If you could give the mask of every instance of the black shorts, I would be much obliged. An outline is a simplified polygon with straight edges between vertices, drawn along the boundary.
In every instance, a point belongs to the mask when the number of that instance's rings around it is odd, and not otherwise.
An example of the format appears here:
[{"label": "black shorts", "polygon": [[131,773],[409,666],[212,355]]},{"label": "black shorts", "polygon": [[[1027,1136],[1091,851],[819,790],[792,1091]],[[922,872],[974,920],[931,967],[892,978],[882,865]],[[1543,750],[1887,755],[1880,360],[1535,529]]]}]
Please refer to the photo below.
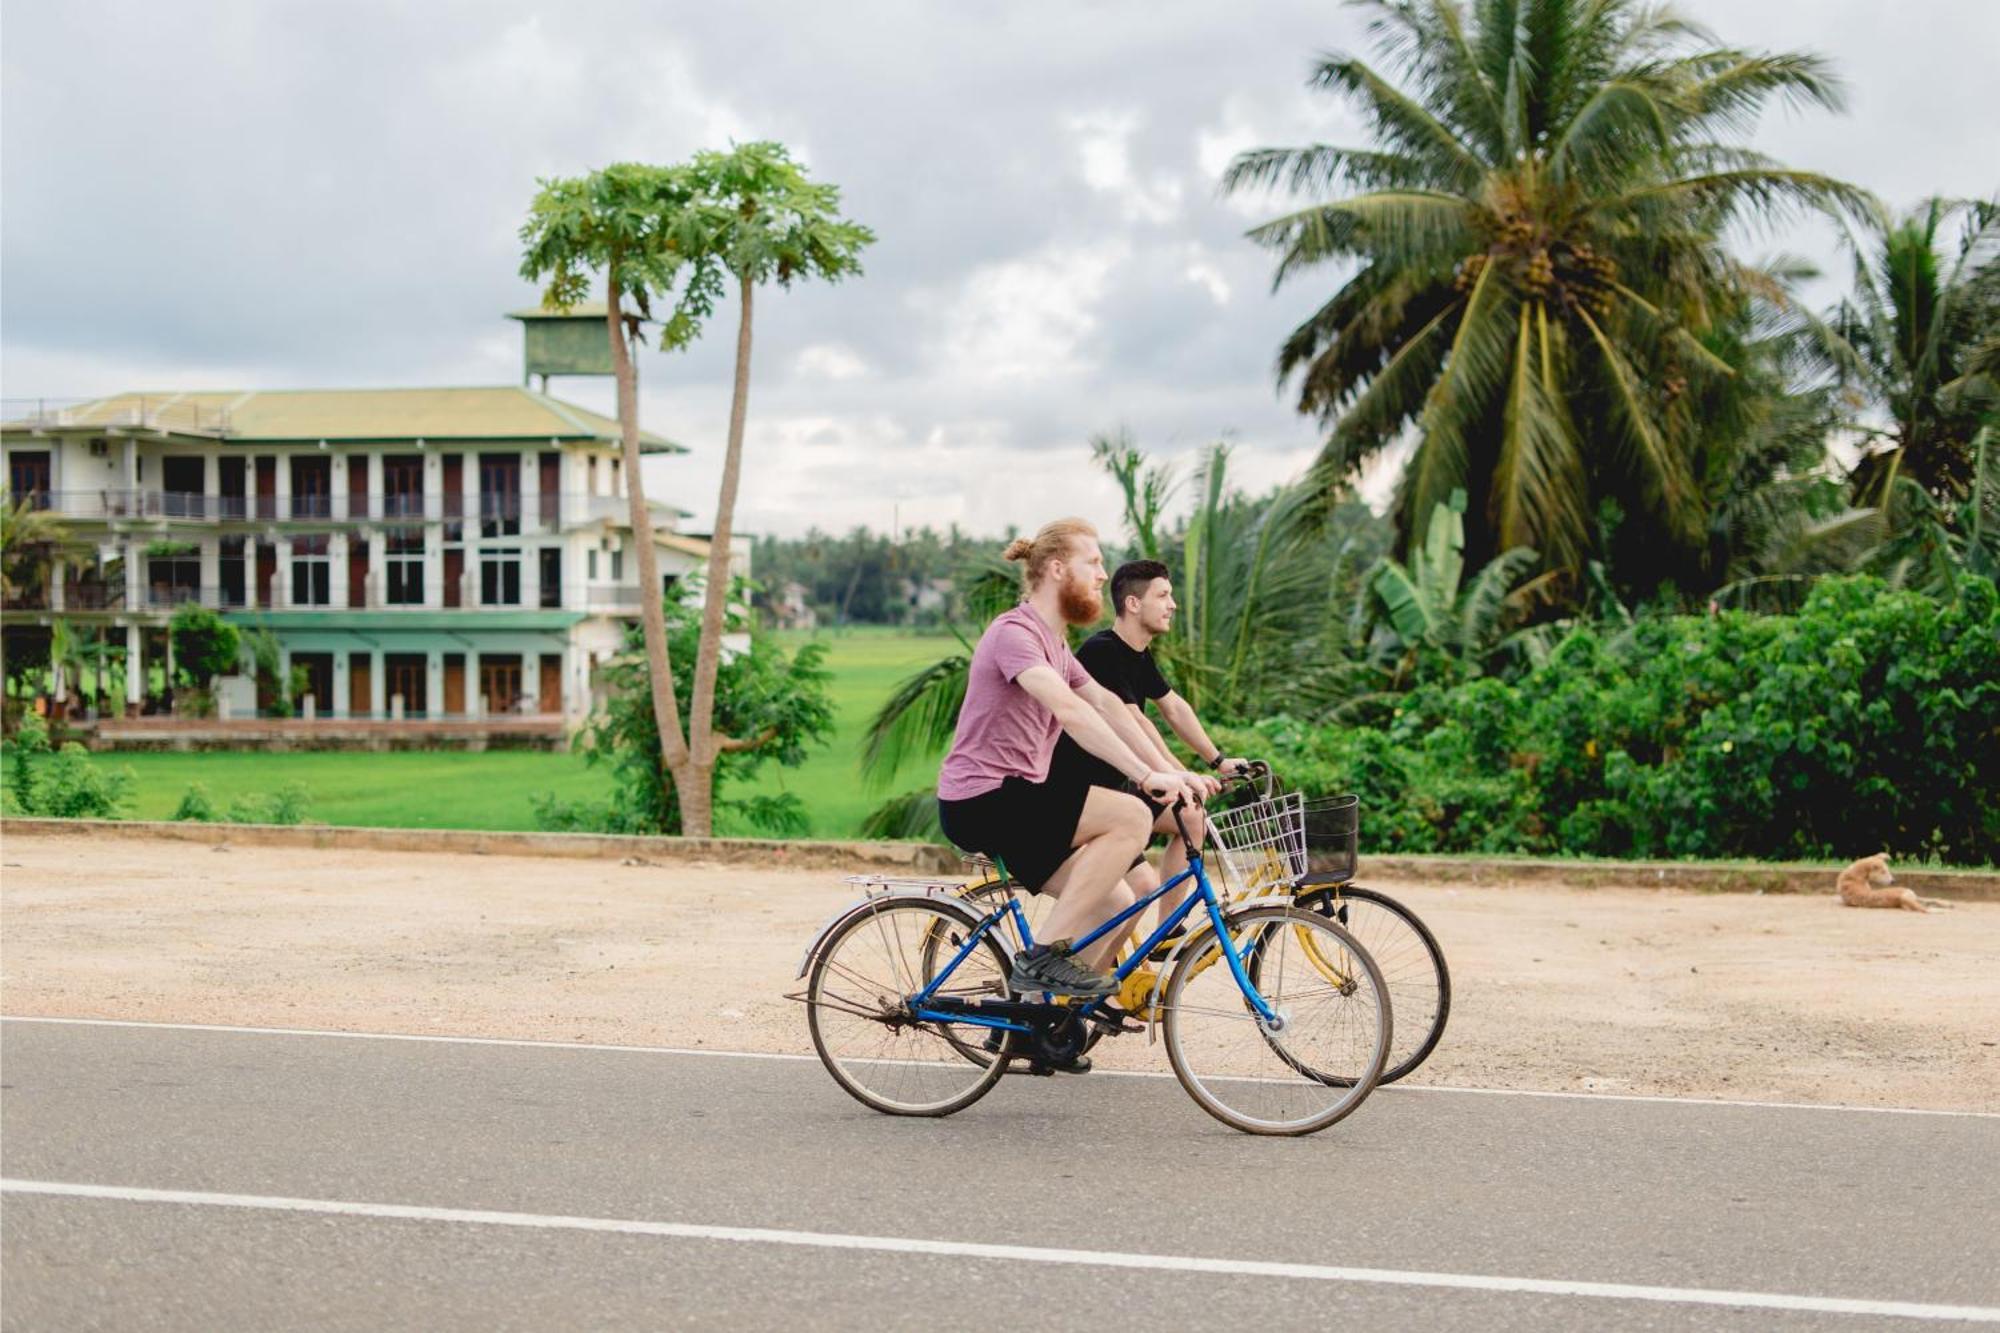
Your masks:
[{"label": "black shorts", "polygon": [[1075,834],[1090,787],[1073,773],[1052,772],[1049,780],[1039,784],[1008,776],[996,790],[961,800],[938,800],[940,823],[947,837],[964,851],[985,853],[1001,860],[1009,874],[1030,891],[1039,893],[1050,877],[1073,854]]},{"label": "black shorts", "polygon": [[[1051,778],[1105,787],[1117,792],[1136,796],[1146,804],[1150,821],[1156,822],[1168,807],[1165,803],[1153,798],[1109,764],[1091,754],[1065,735],[1060,738],[1051,762]],[[1136,868],[1146,860],[1143,854],[1132,861],[1132,868]]]}]

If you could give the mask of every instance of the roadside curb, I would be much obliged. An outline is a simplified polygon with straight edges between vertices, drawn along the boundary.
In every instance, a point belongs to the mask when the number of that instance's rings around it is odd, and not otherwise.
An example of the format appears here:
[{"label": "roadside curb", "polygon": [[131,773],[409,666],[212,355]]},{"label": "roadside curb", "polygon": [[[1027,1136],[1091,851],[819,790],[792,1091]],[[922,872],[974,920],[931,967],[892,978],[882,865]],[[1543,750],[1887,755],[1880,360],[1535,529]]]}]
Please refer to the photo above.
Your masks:
[{"label": "roadside curb", "polygon": [[[0,826],[6,834],[128,840],[168,840],[202,844],[597,859],[630,858],[682,863],[704,862],[806,869],[891,869],[913,874],[951,876],[963,870],[963,861],[951,848],[920,842],[707,838],[565,833],[78,819],[8,818]],[[1356,878],[1491,886],[1508,883],[1550,884],[1571,888],[1668,888],[1700,892],[1832,895],[1837,867],[1776,863],[1731,865],[1398,855],[1362,856]],[[1896,874],[1896,882],[1923,895],[1963,901],[2000,902],[2000,873],[1975,870],[1913,870]]]},{"label": "roadside curb", "polygon": [[394,829],[316,825],[271,825],[184,821],[9,818],[0,827],[7,834],[130,840],[170,840],[202,844],[597,859],[632,858],[686,863],[700,861],[791,868],[897,869],[922,874],[951,874],[963,866],[958,854],[940,846],[914,842],[823,841],[432,829]]}]

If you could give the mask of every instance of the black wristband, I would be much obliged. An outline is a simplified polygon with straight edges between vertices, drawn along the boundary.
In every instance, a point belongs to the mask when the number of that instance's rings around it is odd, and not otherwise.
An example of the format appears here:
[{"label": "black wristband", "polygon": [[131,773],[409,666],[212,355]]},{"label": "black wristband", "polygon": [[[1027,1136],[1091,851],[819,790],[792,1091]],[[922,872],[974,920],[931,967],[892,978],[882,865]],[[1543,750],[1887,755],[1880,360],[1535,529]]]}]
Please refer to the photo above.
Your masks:
[{"label": "black wristband", "polygon": [[1216,755],[1207,760],[1208,766],[1213,770],[1219,770],[1224,762],[1224,756],[1219,750]]}]

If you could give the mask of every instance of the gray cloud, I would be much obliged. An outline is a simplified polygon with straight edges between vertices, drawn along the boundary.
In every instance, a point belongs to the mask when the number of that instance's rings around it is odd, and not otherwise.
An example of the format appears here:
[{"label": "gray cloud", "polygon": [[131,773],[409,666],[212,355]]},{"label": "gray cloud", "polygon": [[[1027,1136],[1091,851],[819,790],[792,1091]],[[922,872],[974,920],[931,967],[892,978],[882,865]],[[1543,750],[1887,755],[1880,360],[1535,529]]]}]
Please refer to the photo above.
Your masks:
[{"label": "gray cloud", "polygon": [[[1366,45],[1358,14],[1324,4],[779,5],[432,3],[8,3],[0,111],[0,362],[9,395],[92,393],[126,388],[504,382],[518,375],[518,331],[497,316],[534,296],[516,277],[516,229],[539,177],[629,158],[672,160],[738,136],[788,141],[881,237],[860,280],[760,301],[743,527],[777,531],[931,520],[992,529],[1072,508],[1111,524],[1115,498],[1083,461],[1089,434],[1127,424],[1144,444],[1181,456],[1227,433],[1250,481],[1275,481],[1309,457],[1316,435],[1273,389],[1271,355],[1324,286],[1269,293],[1267,261],[1240,234],[1268,205],[1216,199],[1215,171],[1247,144],[1360,137],[1341,106],[1300,86],[1316,51]],[[1775,119],[1758,142],[1783,159],[1857,180],[1900,204],[1929,191],[1990,192],[1997,127],[1981,99],[2000,12],[1979,0],[1936,0],[1891,10],[1866,0],[1768,0],[1750,8],[1704,0],[1686,7],[1736,43],[1826,51],[1854,85],[1854,116]],[[643,363],[645,420],[697,447],[692,458],[656,463],[655,485],[707,516],[727,412],[734,312],[725,310],[698,347]],[[1827,232],[1808,228],[1758,244],[1830,254]],[[560,392],[608,409],[608,385],[573,379]]]}]

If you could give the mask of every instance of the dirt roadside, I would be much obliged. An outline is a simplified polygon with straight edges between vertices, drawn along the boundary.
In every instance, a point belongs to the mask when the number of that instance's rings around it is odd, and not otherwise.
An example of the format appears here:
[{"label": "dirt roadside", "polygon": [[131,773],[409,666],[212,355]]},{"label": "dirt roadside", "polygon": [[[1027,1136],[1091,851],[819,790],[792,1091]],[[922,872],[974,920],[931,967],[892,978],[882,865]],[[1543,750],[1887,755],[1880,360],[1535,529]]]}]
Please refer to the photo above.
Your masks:
[{"label": "dirt roadside", "polygon": [[[856,892],[833,872],[452,854],[300,850],[9,834],[0,845],[0,1009],[9,1015],[85,1017],[797,1051],[808,1050],[801,1009],[781,998],[817,925]],[[1527,885],[1449,886],[1378,880],[1430,923],[1450,959],[1456,996],[1443,1045],[1413,1081],[1466,1086],[1649,1093],[2000,1112],[2000,904],[1966,903],[1929,915],[1841,908],[1827,897]],[[1107,1066],[1165,1068],[1164,1054],[1135,1037],[1100,1048]]]}]

